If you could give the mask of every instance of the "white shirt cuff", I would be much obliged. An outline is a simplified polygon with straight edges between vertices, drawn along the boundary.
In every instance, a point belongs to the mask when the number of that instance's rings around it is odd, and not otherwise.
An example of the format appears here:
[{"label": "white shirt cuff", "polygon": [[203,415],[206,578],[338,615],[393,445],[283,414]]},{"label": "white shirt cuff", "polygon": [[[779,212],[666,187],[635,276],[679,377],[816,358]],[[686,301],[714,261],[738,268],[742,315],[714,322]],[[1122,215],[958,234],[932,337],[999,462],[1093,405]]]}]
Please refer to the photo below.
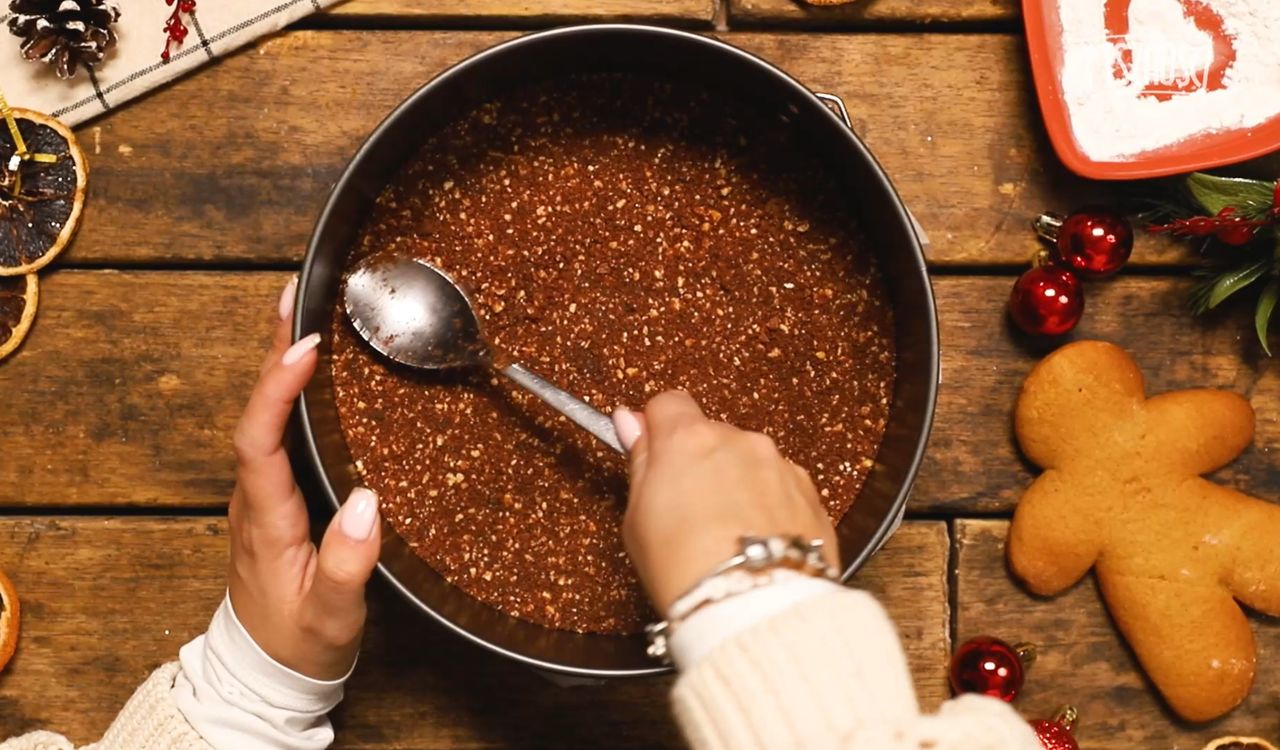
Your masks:
[{"label": "white shirt cuff", "polygon": [[319,682],[277,663],[259,647],[237,619],[228,596],[214,615],[207,632],[180,649],[181,670],[172,689],[176,704],[192,726],[215,750],[323,750],[333,742],[334,734],[326,715],[342,700],[344,679]]},{"label": "white shirt cuff", "polygon": [[773,582],[706,606],[693,613],[676,627],[668,641],[673,662],[682,672],[691,669],[718,646],[754,625],[769,619],[809,599],[840,589],[840,585],[831,581],[788,570],[773,571]]}]

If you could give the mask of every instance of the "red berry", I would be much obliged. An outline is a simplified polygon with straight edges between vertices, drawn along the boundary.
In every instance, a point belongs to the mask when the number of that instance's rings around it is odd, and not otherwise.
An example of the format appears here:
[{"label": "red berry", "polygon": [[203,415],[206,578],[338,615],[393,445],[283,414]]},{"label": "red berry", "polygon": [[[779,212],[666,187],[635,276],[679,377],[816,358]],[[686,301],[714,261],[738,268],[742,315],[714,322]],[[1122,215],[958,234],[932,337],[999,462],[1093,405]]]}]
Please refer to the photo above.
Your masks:
[{"label": "red berry", "polygon": [[1044,750],[1079,750],[1079,746],[1068,727],[1057,721],[1049,720],[1034,720],[1030,722]]},{"label": "red berry", "polygon": [[1066,269],[1050,266],[1037,266],[1023,273],[1015,283],[1009,302],[1009,312],[1015,323],[1025,332],[1036,335],[1053,336],[1063,335],[1073,329],[1080,320],[1084,306],[1083,290],[1076,276]]},{"label": "red berry", "polygon": [[1238,210],[1234,207],[1228,206],[1221,209],[1216,216],[1217,221],[1206,219],[1208,223],[1214,227],[1211,233],[1220,241],[1231,246],[1240,246],[1250,243],[1257,231],[1257,226],[1240,218],[1235,217]]},{"label": "red berry", "polygon": [[1246,222],[1235,222],[1217,227],[1213,235],[1220,241],[1230,246],[1241,246],[1247,244],[1253,240],[1258,228]]},{"label": "red berry", "polygon": [[981,636],[967,641],[958,648],[951,660],[950,681],[955,693],[975,693],[988,695],[1011,703],[1024,683],[1024,666],[1017,650],[1002,640],[987,636]]},{"label": "red berry", "polygon": [[190,14],[196,10],[196,4],[195,0],[182,0],[179,4],[179,9],[184,13]]},{"label": "red berry", "polygon": [[1098,277],[1112,274],[1119,270],[1128,260],[1132,251],[1134,238],[1130,223],[1124,216],[1104,208],[1090,207],[1076,211],[1066,218],[1057,232],[1057,248],[1059,257],[1065,265],[1075,271]]}]

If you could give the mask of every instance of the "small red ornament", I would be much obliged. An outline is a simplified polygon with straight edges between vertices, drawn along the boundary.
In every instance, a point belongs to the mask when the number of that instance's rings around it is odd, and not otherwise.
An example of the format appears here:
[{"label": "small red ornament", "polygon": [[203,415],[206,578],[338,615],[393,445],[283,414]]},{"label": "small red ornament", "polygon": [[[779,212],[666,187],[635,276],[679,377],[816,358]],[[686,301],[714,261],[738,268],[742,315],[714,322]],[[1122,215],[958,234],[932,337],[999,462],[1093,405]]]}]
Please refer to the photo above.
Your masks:
[{"label": "small red ornament", "polygon": [[1093,277],[1104,277],[1115,273],[1127,262],[1133,249],[1134,235],[1129,221],[1117,212],[1102,207],[1087,207],[1078,210],[1066,217],[1050,213],[1043,214],[1032,223],[1039,236],[1054,244],[1060,262],[1072,270]]},{"label": "small red ornament", "polygon": [[1063,706],[1052,720],[1034,720],[1030,723],[1040,743],[1045,750],[1079,750],[1079,746],[1073,736],[1071,731],[1078,718],[1077,710],[1071,706]]},{"label": "small red ornament", "polygon": [[1015,283],[1008,304],[1010,315],[1019,328],[1032,335],[1059,336],[1071,331],[1080,320],[1084,307],[1083,291],[1079,280],[1068,270],[1054,266],[1037,265],[1022,274]]},{"label": "small red ornament", "polygon": [[183,44],[189,32],[188,28],[182,20],[182,14],[191,15],[196,9],[196,0],[165,0],[166,5],[173,6],[174,10],[166,22],[164,29],[167,35],[165,47],[161,54],[161,59],[166,62],[170,59],[172,46]]},{"label": "small red ornament", "polygon": [[975,693],[988,695],[1011,703],[1024,684],[1025,668],[1033,662],[1035,657],[1034,647],[1030,644],[1023,643],[1012,646],[1000,639],[988,636],[980,636],[967,641],[957,649],[951,660],[950,679],[952,689],[957,693]]}]

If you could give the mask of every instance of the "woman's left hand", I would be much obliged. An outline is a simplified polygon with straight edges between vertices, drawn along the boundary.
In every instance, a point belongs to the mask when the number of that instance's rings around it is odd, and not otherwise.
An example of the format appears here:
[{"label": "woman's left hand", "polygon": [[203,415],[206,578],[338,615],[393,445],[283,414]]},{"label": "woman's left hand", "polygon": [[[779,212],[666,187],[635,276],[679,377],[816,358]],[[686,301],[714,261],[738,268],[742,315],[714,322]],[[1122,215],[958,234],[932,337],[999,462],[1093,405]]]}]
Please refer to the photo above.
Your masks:
[{"label": "woman's left hand", "polygon": [[355,662],[366,614],[365,587],[379,556],[380,526],[377,497],[367,489],[357,488],[334,517],[318,550],[311,540],[307,506],[293,476],[283,440],[291,408],[316,369],[318,333],[289,346],[296,278],[288,284],[280,300],[275,336],[234,437],[238,479],[230,502],[231,554],[229,593],[236,615],[256,643],[278,663],[316,680],[336,680],[346,675]]}]

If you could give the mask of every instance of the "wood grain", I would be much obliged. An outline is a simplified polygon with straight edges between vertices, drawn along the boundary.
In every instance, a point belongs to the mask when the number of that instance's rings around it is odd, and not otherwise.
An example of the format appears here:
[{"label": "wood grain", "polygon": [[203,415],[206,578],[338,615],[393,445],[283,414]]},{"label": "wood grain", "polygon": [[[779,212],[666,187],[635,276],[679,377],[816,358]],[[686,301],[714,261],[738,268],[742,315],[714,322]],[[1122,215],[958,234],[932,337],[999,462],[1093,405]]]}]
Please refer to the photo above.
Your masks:
[{"label": "wood grain", "polygon": [[[512,35],[487,32],[368,32],[300,31],[280,35],[79,130],[94,167],[83,229],[61,264],[281,264],[299,260],[327,192],[356,148],[386,113],[423,83],[454,62]],[[1024,264],[1037,248],[1028,221],[1044,209],[1067,210],[1087,202],[1109,202],[1117,187],[1074,178],[1061,166],[1047,144],[1032,94],[1021,39],[1007,34],[890,34],[810,35],[728,34],[726,39],[772,61],[814,88],[844,96],[858,132],[867,141],[932,239],[931,260],[937,266]],[[1185,249],[1143,237],[1135,254],[1135,264],[1185,262]],[[193,99],[220,103],[195,121],[186,115]]]},{"label": "wood grain", "polygon": [[813,5],[801,0],[728,0],[730,28],[763,27],[796,27],[814,29],[837,29],[889,23],[924,24],[939,26],[950,24],[1014,24],[1020,19],[1019,3],[1013,0],[856,0],[838,5]]},{"label": "wood grain", "polygon": [[[0,365],[0,392],[6,393],[0,438],[0,507],[218,507],[225,503],[233,483],[229,438],[252,382],[272,324],[276,295],[289,275],[282,272],[110,272],[65,270],[46,275],[37,323],[23,349]],[[942,382],[933,436],[910,506],[914,511],[936,513],[1008,513],[1033,474],[1017,453],[1009,421],[1020,381],[1046,349],[1045,344],[1009,331],[1002,308],[1013,278],[996,276],[944,276],[935,278],[943,353]],[[1258,438],[1244,456],[1217,476],[1219,480],[1262,497],[1280,498],[1280,469],[1270,451],[1280,443],[1280,370],[1261,354],[1252,334],[1250,311],[1240,305],[1204,321],[1191,318],[1181,307],[1191,281],[1183,278],[1126,276],[1088,286],[1088,308],[1075,338],[1104,338],[1129,348],[1146,371],[1151,392],[1198,386],[1226,387],[1248,395],[1258,414]]]},{"label": "wood grain", "polygon": [[[1021,382],[1034,364],[1058,342],[1039,341],[1012,330],[1003,313],[1012,278],[935,278],[943,350],[942,381],[932,440],[913,498],[913,509],[948,513],[1009,512],[1034,474],[1017,451],[1012,432],[1012,411]],[[1146,374],[1148,394],[1195,387],[1216,387],[1236,391],[1249,398],[1258,416],[1255,442],[1237,461],[1215,475],[1216,480],[1263,498],[1280,500],[1280,470],[1273,451],[1280,446],[1280,366],[1261,353],[1253,331],[1251,307],[1233,303],[1220,313],[1198,320],[1185,312],[1184,303],[1192,282],[1184,278],[1122,276],[1111,281],[1087,284],[1086,307],[1082,322],[1069,339],[1104,339],[1128,348]]]},{"label": "wood grain", "polygon": [[431,0],[349,0],[326,10],[325,15],[337,22],[372,22],[429,27],[539,27],[575,23],[608,22],[639,22],[709,28],[715,13],[717,0],[523,0]]},{"label": "wood grain", "polygon": [[[78,745],[98,738],[137,684],[155,667],[176,657],[177,649],[205,627],[225,588],[226,545],[224,520],[183,518],[18,517],[0,520],[0,567],[12,577],[23,601],[23,632],[18,655],[0,678],[0,738],[43,727],[67,733]],[[667,705],[668,679],[626,681],[567,689],[472,646],[430,624],[383,583],[373,585],[369,626],[361,661],[335,719],[339,748],[591,748],[681,748]],[[946,688],[941,668],[947,653],[946,559],[949,543],[944,523],[908,523],[859,577],[858,584],[878,594],[901,626],[924,705],[932,707],[943,699]]]},{"label": "wood grain", "polygon": [[1180,722],[1164,708],[1109,619],[1091,575],[1064,595],[1053,599],[1033,598],[1022,591],[1008,576],[1002,549],[1008,523],[962,519],[956,522],[955,599],[957,603],[957,643],[982,633],[1036,643],[1038,655],[1017,706],[1028,717],[1048,717],[1063,703],[1073,703],[1082,714],[1076,736],[1081,746],[1096,750],[1128,750],[1132,748],[1201,748],[1211,739],[1226,735],[1253,735],[1273,741],[1280,736],[1280,716],[1273,710],[1280,698],[1280,673],[1273,668],[1280,653],[1280,621],[1254,617],[1253,626],[1259,650],[1259,672],[1250,698],[1228,717],[1207,725],[1193,726]]},{"label": "wood grain", "polygon": [[41,308],[32,332],[17,354],[0,363],[0,392],[4,392],[0,434],[0,506],[221,506],[227,502],[233,483],[230,437],[269,341],[276,300],[289,275],[285,273],[231,274],[59,271],[44,276]]},{"label": "wood grain", "polygon": [[204,629],[225,588],[226,543],[224,522],[215,519],[9,517],[0,520],[0,567],[13,580],[22,604],[21,637],[15,658],[0,676],[0,739],[43,728],[68,734],[77,746],[98,739],[131,692],[156,667],[175,658],[179,647]]}]

